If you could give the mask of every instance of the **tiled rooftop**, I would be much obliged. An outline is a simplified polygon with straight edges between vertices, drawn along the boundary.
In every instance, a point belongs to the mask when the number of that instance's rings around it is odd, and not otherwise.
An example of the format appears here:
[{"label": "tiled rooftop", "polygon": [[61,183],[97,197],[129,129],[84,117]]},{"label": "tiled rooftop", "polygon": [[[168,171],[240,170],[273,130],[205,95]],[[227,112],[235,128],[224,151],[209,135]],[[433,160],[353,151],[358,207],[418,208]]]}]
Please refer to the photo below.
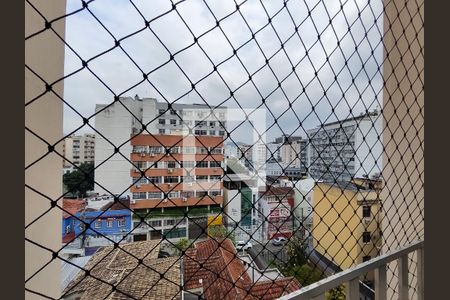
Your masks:
[{"label": "tiled rooftop", "polygon": [[[176,299],[181,297],[180,292],[180,267],[179,258],[175,257],[163,258],[158,258],[159,246],[159,241],[144,241],[125,244],[120,244],[122,249],[114,249],[113,246],[102,247],[96,252],[86,265],[85,269],[90,271],[90,276],[85,276],[85,272],[81,271],[78,273],[74,280],[69,283],[64,292],[69,294],[76,293],[82,299],[143,299],[147,300],[154,299]],[[142,264],[139,263],[138,259],[142,259]],[[160,274],[164,274],[162,278]]]},{"label": "tiled rooftop", "polygon": [[[237,253],[230,239],[227,239],[220,243],[211,239],[194,244],[195,248],[187,250],[183,260],[185,286],[185,290],[195,290],[202,287],[205,299],[274,299],[299,289],[300,285],[297,280],[290,278],[285,278],[258,282],[254,284],[241,260],[237,257]],[[202,284],[198,281],[202,278]]]}]

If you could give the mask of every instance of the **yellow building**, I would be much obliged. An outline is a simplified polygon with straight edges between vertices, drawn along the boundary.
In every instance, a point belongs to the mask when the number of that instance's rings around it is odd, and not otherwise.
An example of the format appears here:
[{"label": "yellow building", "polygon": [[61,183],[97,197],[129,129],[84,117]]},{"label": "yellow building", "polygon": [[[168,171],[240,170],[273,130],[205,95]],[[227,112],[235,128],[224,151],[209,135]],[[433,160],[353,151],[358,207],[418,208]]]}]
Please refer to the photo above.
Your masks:
[{"label": "yellow building", "polygon": [[334,263],[342,269],[346,269],[378,255],[381,246],[380,215],[380,211],[379,184],[371,180],[369,181],[355,180],[351,182],[326,183],[320,182],[316,184],[314,188],[313,215],[313,226],[312,231],[314,249]]}]

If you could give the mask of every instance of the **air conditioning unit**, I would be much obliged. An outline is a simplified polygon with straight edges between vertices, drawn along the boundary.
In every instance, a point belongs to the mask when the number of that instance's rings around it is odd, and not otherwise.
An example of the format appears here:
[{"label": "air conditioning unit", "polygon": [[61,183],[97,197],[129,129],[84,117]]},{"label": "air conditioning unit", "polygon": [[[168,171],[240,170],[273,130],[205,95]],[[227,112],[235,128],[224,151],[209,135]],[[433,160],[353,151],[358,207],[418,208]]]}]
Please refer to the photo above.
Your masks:
[{"label": "air conditioning unit", "polygon": [[140,155],[141,157],[145,157],[146,153],[145,155],[145,152],[141,152]]},{"label": "air conditioning unit", "polygon": [[174,171],[174,169],[168,169],[168,173],[173,173]]},{"label": "air conditioning unit", "polygon": [[132,199],[130,201],[131,204],[135,204],[136,202],[136,200]]},{"label": "air conditioning unit", "polygon": [[363,219],[364,225],[369,225],[371,221],[369,218],[365,218]]},{"label": "air conditioning unit", "polygon": [[150,153],[150,157],[155,157],[155,154],[154,153]]},{"label": "air conditioning unit", "polygon": [[189,186],[193,186],[193,182],[189,182],[188,185]]},{"label": "air conditioning unit", "polygon": [[183,202],[187,202],[187,198],[185,197],[183,197],[182,200]]},{"label": "air conditioning unit", "polygon": [[140,184],[136,184],[136,188],[139,189],[141,187]]},{"label": "air conditioning unit", "polygon": [[172,184],[170,183],[168,183],[168,187],[172,187]]},{"label": "air conditioning unit", "polygon": [[165,203],[169,201],[167,199],[162,199],[164,200],[161,202]]}]

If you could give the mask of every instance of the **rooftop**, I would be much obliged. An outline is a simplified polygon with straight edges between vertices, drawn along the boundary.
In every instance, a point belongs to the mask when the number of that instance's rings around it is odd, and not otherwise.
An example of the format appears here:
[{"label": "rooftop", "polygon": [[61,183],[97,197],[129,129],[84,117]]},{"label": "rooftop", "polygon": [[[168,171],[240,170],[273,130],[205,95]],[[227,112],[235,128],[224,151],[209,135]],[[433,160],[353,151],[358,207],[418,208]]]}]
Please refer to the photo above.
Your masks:
[{"label": "rooftop", "polygon": [[[121,244],[121,249],[114,249],[113,246],[101,247],[97,251],[87,263],[85,269],[90,271],[90,276],[86,276],[84,272],[79,272],[63,291],[64,295],[74,294],[78,294],[80,300],[89,299],[126,299],[130,298],[137,299],[172,299],[180,297],[180,267],[179,258],[175,257],[163,258],[158,258],[159,248],[159,241],[146,241]],[[138,263],[140,258],[143,263]],[[162,278],[160,274],[164,274]]]},{"label": "rooftop", "polygon": [[183,260],[185,288],[187,290],[203,289],[205,299],[274,299],[299,289],[300,285],[297,280],[290,277],[274,280],[260,281],[253,283],[242,261],[238,258],[236,250],[230,239],[226,239],[220,242],[211,239],[194,244],[196,247],[187,250]]},{"label": "rooftop", "polygon": [[63,213],[63,218],[67,218],[75,214],[80,211],[86,207],[86,201],[83,199],[68,199],[64,198],[63,200],[63,204],[62,206],[64,210]]}]

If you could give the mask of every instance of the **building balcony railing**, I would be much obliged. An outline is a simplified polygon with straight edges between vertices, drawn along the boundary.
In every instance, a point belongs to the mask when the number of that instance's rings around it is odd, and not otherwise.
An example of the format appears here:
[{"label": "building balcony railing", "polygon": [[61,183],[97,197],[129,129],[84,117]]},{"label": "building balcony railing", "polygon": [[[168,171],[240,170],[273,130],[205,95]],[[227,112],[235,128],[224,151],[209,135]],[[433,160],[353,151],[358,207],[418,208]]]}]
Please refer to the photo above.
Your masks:
[{"label": "building balcony railing", "polygon": [[424,254],[424,240],[414,242],[404,247],[377,257],[369,261],[362,263],[326,278],[280,298],[282,300],[307,300],[312,299],[317,300],[326,299],[325,293],[343,284],[346,285],[345,300],[360,300],[360,282],[359,278],[372,271],[375,271],[375,300],[386,300],[388,287],[387,276],[387,269],[388,264],[396,260],[398,265],[397,269],[398,285],[398,299],[403,300],[411,299],[409,293],[411,281],[409,277],[410,272],[409,267],[409,259],[408,255],[416,252],[417,261],[415,286],[411,286],[417,291],[417,300],[424,300],[424,266],[423,262]]}]

